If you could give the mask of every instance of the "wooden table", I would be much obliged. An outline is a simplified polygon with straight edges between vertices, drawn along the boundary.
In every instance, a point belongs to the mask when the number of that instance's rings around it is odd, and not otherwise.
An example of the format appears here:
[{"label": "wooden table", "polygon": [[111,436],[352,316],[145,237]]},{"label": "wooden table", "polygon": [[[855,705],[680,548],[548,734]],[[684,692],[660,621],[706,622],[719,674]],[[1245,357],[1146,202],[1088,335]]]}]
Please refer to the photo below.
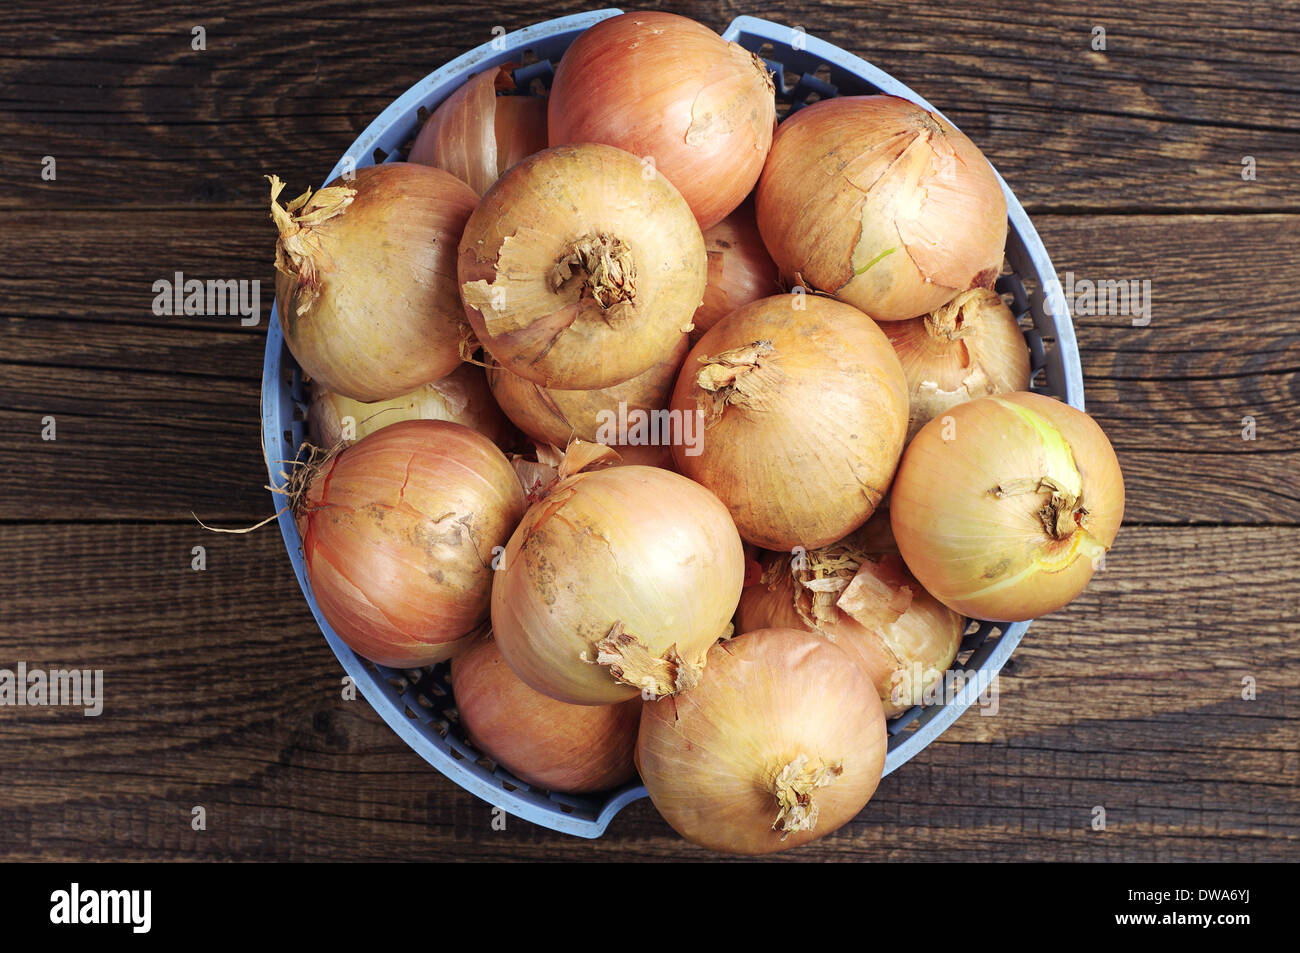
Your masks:
[{"label": "wooden table", "polygon": [[[190,514],[224,526],[251,524],[272,512],[259,443],[259,387],[266,321],[242,328],[238,318],[155,315],[153,282],[174,277],[260,280],[269,314],[273,241],[264,173],[278,172],[294,191],[319,182],[358,132],[411,82],[493,33],[582,9],[578,4],[370,4],[333,0],[297,5],[235,0],[200,14],[137,1],[61,14],[40,3],[10,4],[0,22],[0,310],[0,666],[103,668],[105,709],[96,719],[58,708],[0,708],[0,859],[700,859],[712,856],[679,840],[644,800],[624,811],[601,841],[577,841],[514,819],[497,832],[488,806],[445,780],[400,741],[364,702],[341,699],[341,671],[308,612],[274,527],[239,537],[205,533]],[[1023,200],[1064,279],[1150,281],[1151,323],[1136,327],[1130,315],[1076,316],[1089,408],[1118,448],[1129,490],[1126,524],[1104,570],[1075,604],[1035,624],[1003,674],[998,716],[969,712],[937,742],[885,782],[862,816],[835,835],[784,860],[1244,860],[1297,858],[1300,750],[1294,668],[1300,610],[1300,366],[1296,279],[1300,249],[1300,6],[1184,2],[987,4],[883,3],[665,4],[719,29],[741,12],[762,13],[866,57],[936,103],[980,145]],[[205,807],[206,830],[193,830],[193,807]]]}]

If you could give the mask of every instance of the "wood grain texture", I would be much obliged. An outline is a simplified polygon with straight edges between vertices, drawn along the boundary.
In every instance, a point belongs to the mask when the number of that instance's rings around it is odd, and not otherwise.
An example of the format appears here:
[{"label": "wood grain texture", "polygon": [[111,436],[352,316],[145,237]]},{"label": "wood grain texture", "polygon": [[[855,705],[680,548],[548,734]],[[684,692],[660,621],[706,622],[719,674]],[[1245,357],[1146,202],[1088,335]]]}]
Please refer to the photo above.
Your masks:
[{"label": "wood grain texture", "polygon": [[[339,668],[301,598],[275,531],[243,537],[211,537],[190,526],[127,525],[10,526],[0,539],[0,659],[42,667],[104,668],[104,712],[95,719],[64,709],[11,708],[0,712],[0,755],[7,769],[0,801],[0,855],[10,859],[86,857],[289,860],[482,858],[680,859],[712,856],[680,842],[645,801],[624,810],[599,842],[570,839],[511,817],[504,832],[491,829],[491,808],[450,784],[402,743],[364,702],[341,700]],[[1251,860],[1292,858],[1300,835],[1293,782],[1300,765],[1300,699],[1287,670],[1299,632],[1300,580],[1289,568],[1300,556],[1300,529],[1195,527],[1127,530],[1106,569],[1076,604],[1035,624],[999,683],[995,715],[972,708],[937,742],[887,780],[865,812],[838,834],[783,857],[792,861],[922,859]],[[191,546],[207,546],[207,570],[190,569]],[[207,809],[208,830],[189,829],[194,805]],[[1241,699],[1244,676],[1257,680],[1255,701]],[[1093,809],[1106,808],[1107,830],[1092,830]],[[1190,610],[1170,619],[1171,603]]]},{"label": "wood grain texture", "polygon": [[[275,526],[242,537],[206,533],[189,516],[240,526],[271,514],[260,445],[259,382],[273,277],[265,172],[279,172],[293,189],[317,184],[364,125],[418,78],[492,34],[587,8],[578,3],[398,4],[232,2],[192,8],[125,0],[91,16],[75,5],[8,4],[0,26],[0,548],[0,665],[103,668],[106,710],[96,719],[64,709],[0,708],[0,860],[716,860],[677,838],[645,800],[623,810],[600,841],[574,840],[513,818],[496,832],[489,806],[443,778],[400,740],[364,701],[343,701],[340,669],[301,596]],[[997,715],[972,710],[884,784],[868,808],[840,833],[776,861],[1025,860],[1293,860],[1300,856],[1300,741],[1293,659],[1300,630],[1300,348],[1292,279],[1300,244],[1300,4],[1256,5],[1243,0],[997,4],[782,2],[756,7],[731,1],[645,4],[693,16],[718,29],[745,12],[796,26],[871,60],[934,102],[984,149],[1028,208],[1062,278],[1150,281],[1151,324],[1135,328],[1129,315],[1075,315],[1089,408],[1117,447],[1128,485],[1127,521],[1102,573],[1073,605],[1035,624],[1000,678]],[[262,281],[261,324],[242,328],[237,318],[154,315],[152,283],[180,271],[190,278]],[[190,829],[193,806],[207,808],[208,830]],[[43,156],[57,159],[57,179],[40,179]],[[205,27],[207,50],[191,49],[192,27]],[[44,417],[56,418],[57,441],[41,440]],[[202,545],[208,569],[191,570],[192,547]],[[1256,179],[1242,180],[1243,156],[1255,157]],[[1106,831],[1092,829],[1095,807],[1106,809]],[[1091,48],[1096,27],[1106,29],[1106,50]]]},{"label": "wood grain texture", "polygon": [[[1293,4],[1151,2],[1078,5],[1067,2],[969,5],[957,10],[942,2],[861,5],[851,0],[826,3],[648,3],[644,6],[693,15],[718,30],[742,13],[754,13],[823,38],[870,60],[937,104],[983,148],[1031,210],[1108,208],[1263,211],[1300,208],[1293,186],[1300,173],[1300,111],[1294,91],[1300,78],[1300,10]],[[134,0],[114,5],[111,17],[86,17],[81,8],[21,7],[0,23],[0,120],[11,133],[0,181],[0,206],[68,207],[72,205],[263,203],[263,172],[318,183],[358,133],[394,98],[435,67],[492,37],[493,26],[519,29],[539,19],[592,9],[581,3],[528,4],[356,4],[348,0],[325,0],[304,13],[247,0],[181,12]],[[38,175],[45,154],[59,161],[57,182],[43,182]],[[1255,156],[1256,179],[1242,181],[1242,159]],[[206,29],[206,50],[192,50],[193,27]],[[1093,30],[1106,29],[1106,50],[1093,50]]]}]

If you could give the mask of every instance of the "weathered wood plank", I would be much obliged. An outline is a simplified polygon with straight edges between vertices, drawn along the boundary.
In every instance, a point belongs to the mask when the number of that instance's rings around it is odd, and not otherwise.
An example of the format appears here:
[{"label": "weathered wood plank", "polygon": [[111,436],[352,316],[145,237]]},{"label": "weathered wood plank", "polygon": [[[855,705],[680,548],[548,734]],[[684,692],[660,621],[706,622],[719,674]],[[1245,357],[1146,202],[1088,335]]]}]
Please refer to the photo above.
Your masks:
[{"label": "weathered wood plank", "polygon": [[[364,702],[340,699],[340,669],[307,611],[275,533],[216,538],[184,525],[8,526],[0,537],[0,662],[104,668],[104,714],[94,719],[55,709],[0,709],[0,755],[7,767],[0,797],[0,855],[8,859],[506,859],[667,859],[712,857],[679,841],[645,801],[621,813],[605,838],[592,843],[557,835],[516,819],[494,832],[488,806],[442,778],[399,740]],[[886,781],[865,812],[840,833],[785,860],[1231,860],[1294,859],[1300,834],[1300,800],[1293,782],[1300,760],[1296,689],[1286,673],[1297,635],[1300,580],[1285,568],[1300,558],[1300,533],[1278,528],[1129,529],[1115,558],[1074,605],[1035,623],[998,686],[996,715],[970,710],[936,743]],[[191,546],[207,546],[207,570],[191,570]],[[194,805],[207,808],[208,830],[189,828]],[[1242,700],[1242,675],[1256,678],[1256,700]],[[1096,806],[1106,809],[1106,831],[1091,828]]]},{"label": "weathered wood plank", "polygon": [[[395,97],[435,67],[491,38],[494,25],[516,30],[541,19],[591,8],[568,0],[542,10],[516,0],[485,9],[465,3],[400,5],[378,10],[339,0],[314,3],[309,15],[242,0],[200,15],[132,0],[87,20],[79,10],[20,5],[0,25],[0,121],[8,132],[0,205],[45,208],[123,204],[262,204],[265,171],[317,184],[358,133]],[[781,2],[764,5],[761,15],[833,42],[892,73],[945,111],[976,140],[1032,209],[1296,210],[1295,181],[1300,171],[1299,8],[1229,0],[1195,6],[1170,0],[1135,5],[1109,1],[1082,9],[1067,2],[955,8],[935,1],[862,6],[850,0],[827,3]],[[719,30],[753,5],[676,2],[647,4],[691,15]],[[44,155],[58,160],[56,181],[40,179]],[[194,27],[206,28],[206,50],[192,49]],[[1241,178],[1245,156],[1256,159],[1255,179]],[[1096,29],[1105,29],[1105,50],[1094,48]]]}]

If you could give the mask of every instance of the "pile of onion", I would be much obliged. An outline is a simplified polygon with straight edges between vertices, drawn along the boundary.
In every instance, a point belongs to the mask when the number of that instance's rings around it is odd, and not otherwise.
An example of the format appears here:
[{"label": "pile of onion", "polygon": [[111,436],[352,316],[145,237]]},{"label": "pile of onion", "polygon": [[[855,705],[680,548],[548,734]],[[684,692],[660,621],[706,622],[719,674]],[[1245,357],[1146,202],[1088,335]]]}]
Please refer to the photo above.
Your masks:
[{"label": "pile of onion", "polygon": [[616,146],[650,162],[681,190],[703,229],[709,228],[729,215],[755,186],[771,146],[776,119],[774,88],[767,66],[759,56],[725,40],[698,22],[666,12],[634,12],[612,17],[589,28],[574,41],[560,61],[549,97],[548,122],[550,145],[595,142]]},{"label": "pile of onion", "polygon": [[472,364],[462,364],[449,376],[422,386],[407,394],[385,401],[365,403],[332,393],[322,387],[313,387],[308,416],[309,431],[315,445],[323,448],[346,447],[382,428],[409,419],[443,420],[461,424],[482,433],[499,446],[505,447],[514,437],[508,421],[494,400],[482,370]]},{"label": "pile of onion", "polygon": [[983,288],[966,291],[926,317],[881,324],[899,356],[908,384],[910,404],[908,440],[928,421],[944,413],[948,408],[977,397],[1029,390],[1031,379],[1031,360],[1024,336],[1012,312],[997,293]]},{"label": "pile of onion", "polygon": [[691,318],[703,298],[708,266],[702,234],[682,196],[667,179],[627,152],[605,145],[586,144],[548,149],[521,162],[499,179],[470,216],[459,245],[459,277],[465,312],[479,340],[496,361],[515,374],[545,387],[583,390],[609,387],[645,372],[675,348],[691,326]]},{"label": "pile of onion", "polygon": [[508,460],[489,439],[463,426],[443,421],[409,420],[379,430],[316,467],[304,469],[303,486],[293,501],[308,578],[321,613],[341,638],[358,653],[380,664],[403,668],[429,665],[449,657],[455,643],[483,623],[488,613],[494,561],[525,510],[524,492]]},{"label": "pile of onion", "polygon": [[913,318],[935,310],[964,290],[992,286],[1002,265],[1007,232],[1007,208],[998,178],[978,148],[946,120],[906,100],[883,96],[827,98],[797,112],[780,126],[756,193],[757,224],[771,255],[781,269],[807,287],[836,296],[881,321]]},{"label": "pile of onion", "polygon": [[881,699],[886,717],[893,717],[921,702],[953,663],[960,645],[965,620],[926,592],[911,575],[896,554],[871,553],[861,532],[836,544],[796,554],[768,554],[761,560],[762,576],[758,583],[744,588],[735,621],[738,634],[765,628],[800,628],[823,635],[850,654],[871,679]]},{"label": "pile of onion", "polygon": [[467,185],[444,171],[406,162],[358,168],[352,181],[339,180],[313,194],[310,190],[283,207],[277,202],[284,183],[271,176],[271,213],[279,232],[275,262],[278,312],[287,345],[306,374],[330,391],[365,403],[391,399],[451,373],[461,361],[461,346],[467,335],[456,283],[456,247],[478,197]]},{"label": "pile of onion", "polygon": [[890,504],[891,523],[898,548],[909,569],[929,592],[953,610],[977,619],[1018,622],[1057,610],[1081,593],[1114,540],[1123,515],[1124,485],[1116,456],[1104,433],[1088,415],[1052,398],[1030,393],[1014,393],[962,403],[923,427],[908,447],[897,474]]},{"label": "pile of onion", "polygon": [[896,355],[880,328],[861,312],[841,302],[818,296],[796,294],[768,297],[737,310],[706,333],[685,360],[673,397],[672,410],[701,415],[705,433],[698,454],[681,444],[673,446],[678,471],[712,490],[728,507],[744,540],[772,550],[822,546],[845,537],[869,518],[886,493],[904,443],[908,411],[906,383]]},{"label": "pile of onion", "polygon": [[633,754],[640,720],[641,698],[604,706],[569,705],[532,690],[516,676],[503,659],[494,639],[476,639],[452,661],[451,678],[459,719],[473,745],[528,784],[555,791],[579,793],[607,790],[629,781],[634,774]]},{"label": "pile of onion", "polygon": [[410,162],[433,166],[447,171],[466,183],[479,195],[485,193],[503,172],[526,157],[547,147],[546,100],[540,97],[523,95],[496,95],[500,92],[514,90],[515,85],[508,67],[495,67],[477,74],[454,92],[434,111],[419,132],[408,156]]},{"label": "pile of onion", "polygon": [[492,625],[500,649],[514,671],[535,690],[570,704],[609,704],[638,696],[659,697],[698,684],[708,647],[731,630],[730,621],[739,599],[744,573],[742,543],[725,508],[706,489],[674,472],[643,466],[621,466],[563,475],[546,497],[532,506],[510,540],[492,586]]},{"label": "pile of onion", "polygon": [[877,693],[866,674],[839,648],[820,635],[793,629],[764,629],[717,644],[708,655],[706,679],[691,690],[644,705],[636,751],[636,763],[652,801],[668,823],[687,840],[715,850],[754,855],[788,849],[829,834],[855,816],[873,795],[882,776],[886,751],[885,719]]},{"label": "pile of onion", "polygon": [[692,340],[696,340],[738,307],[783,291],[779,271],[767,252],[757,228],[752,201],[746,201],[725,219],[703,232],[708,260],[708,279],[703,302],[695,313]]},{"label": "pile of onion", "polygon": [[691,20],[662,11],[612,15],[569,38],[547,97],[516,90],[510,53],[493,53],[427,117],[405,161],[374,166],[281,205],[282,181],[270,176],[278,308],[286,342],[311,385],[310,450],[286,488],[319,615],[359,654],[382,665],[411,669],[450,661],[455,710],[469,743],[530,786],[571,793],[610,791],[640,775],[658,811],[686,839],[720,851],[763,855],[826,836],[857,814],[877,790],[887,753],[886,719],[928,703],[958,654],[967,618],[1011,622],[1055,611],[1081,592],[1116,537],[1125,495],[1116,454],[1091,417],[1031,392],[1031,356],[1016,318],[992,289],[1003,267],[1009,220],[1003,184],[976,145],[935,112],[892,95],[829,97],[797,108],[777,126],[777,91],[764,59]]}]

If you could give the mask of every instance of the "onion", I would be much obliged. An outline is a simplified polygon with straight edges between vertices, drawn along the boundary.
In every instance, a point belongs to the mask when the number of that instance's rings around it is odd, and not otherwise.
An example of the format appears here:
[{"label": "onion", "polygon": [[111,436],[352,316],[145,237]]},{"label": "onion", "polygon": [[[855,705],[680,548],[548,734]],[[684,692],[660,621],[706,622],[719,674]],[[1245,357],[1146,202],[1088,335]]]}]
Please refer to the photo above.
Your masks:
[{"label": "onion", "polygon": [[798,275],[801,283],[848,301],[878,321],[914,318],[939,308],[963,290],[992,286],[1001,268],[1007,231],[1006,203],[997,176],[978,148],[946,120],[903,99],[887,96],[827,98],[797,112],[780,126],[755,197],[758,226],[772,257],[784,272]]},{"label": "onion", "polygon": [[748,586],[742,593],[735,624],[739,633],[766,628],[798,628],[822,634],[854,657],[872,681],[882,701],[886,717],[894,717],[923,700],[926,692],[939,681],[955,659],[964,629],[964,619],[941,604],[908,573],[897,554],[871,554],[856,534],[838,543],[798,554],[768,554],[762,561],[763,573],[760,584]]},{"label": "onion", "polygon": [[831,833],[856,815],[872,797],[882,776],[886,752],[885,720],[877,694],[867,676],[842,650],[816,634],[790,629],[768,629],[751,632],[715,646],[709,653],[706,678],[692,690],[644,705],[635,759],[650,797],[667,822],[686,839],[714,850],[754,855],[791,848]]},{"label": "onion", "polygon": [[926,317],[881,324],[901,361],[909,389],[909,442],[925,423],[955,405],[977,397],[1029,390],[1032,372],[1029,351],[1017,321],[998,294],[988,289],[975,289],[963,293]]},{"label": "onion", "polygon": [[330,392],[321,387],[314,387],[308,415],[309,429],[315,444],[321,447],[349,446],[377,430],[406,419],[444,420],[464,425],[483,434],[499,446],[506,447],[513,438],[512,429],[493,398],[482,369],[470,364],[463,364],[447,377],[425,385],[408,394],[387,401],[363,403]]},{"label": "onion", "polygon": [[727,505],[744,539],[771,550],[822,546],[842,538],[866,521],[885,495],[903,446],[907,414],[906,382],[889,341],[871,319],[844,303],[818,296],[798,294],[769,297],[739,309],[708,332],[688,356],[674,391],[672,410],[703,415],[703,446],[675,445],[672,452],[680,472],[709,488]]},{"label": "onion", "polygon": [[496,67],[477,74],[452,93],[432,114],[421,129],[409,153],[409,161],[443,169],[465,182],[479,195],[484,194],[503,172],[527,156],[547,147],[546,100],[535,96],[497,96],[498,91],[514,90],[515,84],[508,68]]},{"label": "onion", "polygon": [[460,245],[459,274],[466,315],[487,352],[510,371],[544,387],[591,389],[608,387],[641,374],[673,350],[691,326],[691,317],[703,298],[707,265],[702,235],[680,193],[660,174],[647,170],[635,156],[608,146],[590,144],[549,149],[518,163],[491,188],[469,220]]},{"label": "onion", "polygon": [[1028,392],[977,399],[954,407],[922,428],[903,456],[890,500],[891,523],[900,553],[919,582],[945,605],[967,616],[994,621],[1021,621],[1057,610],[1082,591],[1116,536],[1123,515],[1124,489],[1118,461],[1104,433],[1089,416],[1057,400]]},{"label": "onion", "polygon": [[730,621],[740,595],[744,571],[742,545],[726,509],[706,490],[676,473],[644,466],[622,466],[563,477],[546,498],[533,505],[511,538],[492,589],[492,623],[500,649],[515,672],[535,690],[572,704],[609,704],[637,696],[662,696],[697,683],[708,646],[730,631]]},{"label": "onion", "polygon": [[657,449],[661,459],[667,444],[650,442],[660,434],[650,429],[652,424],[666,413],[677,374],[689,345],[684,335],[671,350],[646,371],[624,382],[599,390],[565,390],[544,388],[497,365],[489,365],[487,378],[492,394],[511,421],[533,439],[563,448],[574,438],[618,447],[621,456],[625,448],[635,452]]},{"label": "onion", "polygon": [[466,334],[455,278],[455,248],[465,224],[478,199],[469,187],[446,172],[404,162],[357,169],[353,182],[338,181],[312,195],[309,191],[282,208],[277,200],[284,183],[270,176],[272,217],[280,231],[276,251],[276,295],[285,340],[304,372],[328,390],[365,403],[391,399],[451,373],[461,361],[460,346]]},{"label": "onion", "polygon": [[638,698],[612,705],[598,706],[568,705],[532,690],[506,664],[494,639],[478,639],[452,662],[451,674],[457,712],[472,744],[528,784],[549,790],[576,793],[607,790],[630,780],[634,774],[633,753],[638,730],[642,701]]},{"label": "onion", "polygon": [[402,668],[428,665],[448,657],[451,645],[483,622],[488,613],[493,559],[525,512],[523,488],[505,456],[486,437],[460,425],[443,421],[411,420],[384,427],[323,463],[303,471],[306,485],[295,498],[295,510],[309,582],[322,615],[342,639],[358,653],[380,664]]},{"label": "onion", "polygon": [[691,336],[695,340],[719,321],[741,306],[780,292],[782,284],[777,267],[767,252],[757,228],[752,202],[746,201],[725,219],[707,230],[704,235],[708,260],[708,281],[703,302],[694,315],[695,329]]},{"label": "onion", "polygon": [[592,26],[577,38],[562,57],[549,96],[548,124],[550,145],[599,141],[649,159],[683,194],[703,229],[711,227],[731,213],[754,187],[771,145],[776,118],[773,82],[764,60],[691,19],[664,12],[635,12],[612,17]]}]

